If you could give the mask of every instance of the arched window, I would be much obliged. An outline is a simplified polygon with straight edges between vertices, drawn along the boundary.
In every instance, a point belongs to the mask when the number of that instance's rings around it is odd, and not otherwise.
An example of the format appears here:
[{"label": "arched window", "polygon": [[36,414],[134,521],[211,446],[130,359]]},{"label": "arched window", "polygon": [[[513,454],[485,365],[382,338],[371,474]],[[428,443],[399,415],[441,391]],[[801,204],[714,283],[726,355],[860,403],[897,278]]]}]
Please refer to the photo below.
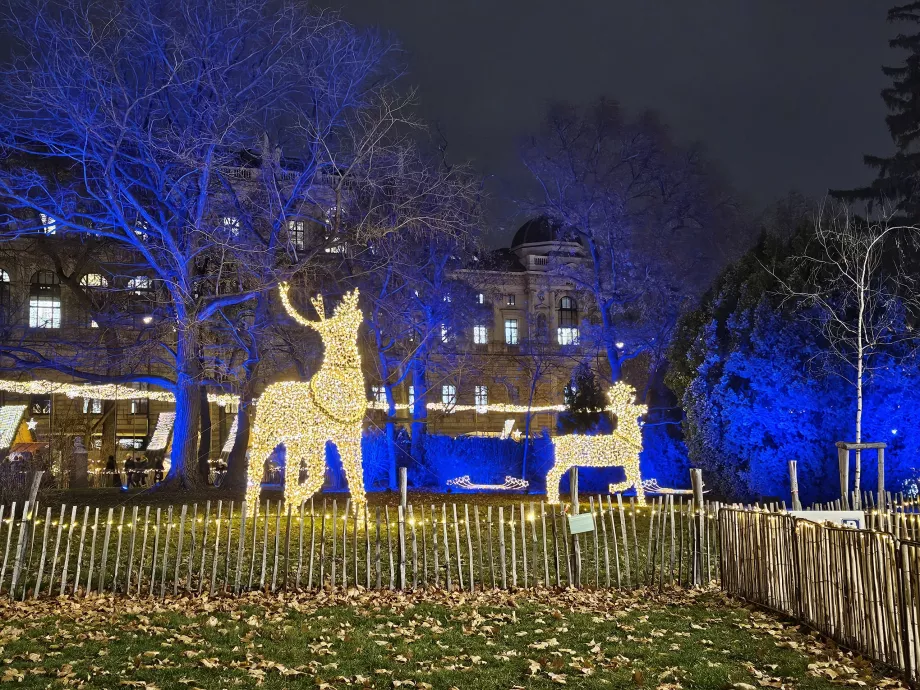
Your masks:
[{"label": "arched window", "polygon": [[55,329],[60,328],[61,320],[61,300],[59,280],[54,272],[45,270],[34,273],[30,282],[29,321],[30,327]]},{"label": "arched window", "polygon": [[559,326],[557,332],[558,341],[560,345],[569,345],[576,344],[578,340],[578,309],[575,300],[567,296],[563,296],[559,301],[558,314],[558,320]]}]

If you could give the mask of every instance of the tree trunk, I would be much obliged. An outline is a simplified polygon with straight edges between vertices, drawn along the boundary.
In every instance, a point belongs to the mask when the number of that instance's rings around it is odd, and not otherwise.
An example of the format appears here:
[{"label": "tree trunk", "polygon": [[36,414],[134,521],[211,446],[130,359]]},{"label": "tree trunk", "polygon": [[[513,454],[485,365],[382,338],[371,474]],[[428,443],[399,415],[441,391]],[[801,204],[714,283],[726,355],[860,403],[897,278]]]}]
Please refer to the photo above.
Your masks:
[{"label": "tree trunk", "polygon": [[207,483],[210,472],[211,434],[211,424],[210,405],[208,401],[208,392],[206,386],[199,386],[200,424],[200,434],[198,452],[198,466],[199,478],[202,482]]},{"label": "tree trunk", "polygon": [[528,455],[530,446],[530,435],[532,416],[532,409],[537,381],[537,377],[533,376],[529,394],[527,411],[525,417],[525,438],[523,454],[521,478],[526,479]]},{"label": "tree trunk", "polygon": [[194,334],[186,330],[180,330],[177,334],[177,379],[175,393],[175,416],[171,460],[171,465],[163,487],[169,489],[181,488],[187,490],[202,486],[197,466],[198,435],[200,414],[200,386],[198,380],[198,365],[197,350]]},{"label": "tree trunk", "polygon": [[[115,456],[117,449],[116,437],[117,417],[117,401],[113,400],[103,400],[102,405],[102,410],[103,418],[101,426],[101,434],[100,457],[103,467],[109,456]],[[82,483],[76,486],[86,486],[86,477],[81,478]],[[92,439],[90,439],[90,443],[85,446],[88,450],[92,448]]]},{"label": "tree trunk", "polygon": [[610,369],[610,382],[615,383],[619,381],[622,373],[621,368],[620,353],[617,347],[612,323],[606,308],[601,309],[602,316],[603,334],[603,338],[605,346],[605,351]]},{"label": "tree trunk", "polygon": [[391,491],[395,491],[397,487],[397,463],[395,422],[391,419],[388,419],[385,426],[388,467],[388,487]]},{"label": "tree trunk", "polygon": [[413,415],[411,441],[411,451],[413,462],[420,463],[424,461],[425,438],[427,431],[427,378],[424,364],[418,357],[413,363],[413,384],[415,395],[413,410]]},{"label": "tree trunk", "polygon": [[[247,389],[241,397],[239,408],[237,414],[237,430],[235,440],[228,459],[227,473],[222,486],[234,491],[245,490],[248,483],[248,472],[247,453],[249,444],[251,420],[252,400],[251,391]],[[264,457],[260,461],[264,462]]]}]

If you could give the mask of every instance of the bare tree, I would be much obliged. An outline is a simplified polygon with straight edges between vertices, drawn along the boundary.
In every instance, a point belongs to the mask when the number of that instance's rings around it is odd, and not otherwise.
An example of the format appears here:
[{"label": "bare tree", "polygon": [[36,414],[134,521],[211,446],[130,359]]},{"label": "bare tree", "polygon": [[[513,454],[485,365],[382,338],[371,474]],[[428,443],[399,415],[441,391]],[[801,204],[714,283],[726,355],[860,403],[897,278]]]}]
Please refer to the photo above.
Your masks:
[{"label": "bare tree", "polygon": [[527,206],[546,215],[558,224],[561,239],[580,242],[588,254],[588,264],[559,260],[553,269],[592,296],[601,323],[595,334],[609,364],[611,381],[619,380],[623,363],[651,349],[664,330],[660,321],[673,323],[687,302],[700,295],[735,248],[745,242],[744,226],[732,226],[735,205],[697,148],[682,148],[672,141],[666,128],[649,112],[630,122],[613,101],[601,100],[583,111],[562,103],[551,107],[541,131],[524,144],[522,159],[538,185],[539,195]]},{"label": "bare tree", "polygon": [[[918,228],[889,224],[887,217],[867,222],[853,216],[845,206],[840,205],[820,212],[815,222],[813,239],[803,251],[792,258],[792,272],[788,278],[771,271],[779,280],[787,297],[800,303],[800,314],[821,329],[827,344],[829,355],[827,370],[844,378],[854,388],[856,405],[854,424],[855,444],[863,443],[864,392],[878,355],[886,353],[895,357],[906,354],[916,346],[918,335],[907,320],[917,315],[919,306],[914,276],[905,269],[905,260],[911,250],[907,242],[916,241]],[[860,496],[861,452],[857,448],[854,480],[856,496]]]},{"label": "bare tree", "polygon": [[[3,233],[8,240],[44,235],[52,224],[58,236],[105,240],[129,252],[137,271],[151,281],[159,297],[160,319],[170,336],[159,342],[164,367],[152,381],[174,392],[176,404],[171,481],[189,487],[201,479],[191,468],[197,455],[201,385],[211,383],[202,367],[202,348],[209,344],[208,329],[228,311],[263,296],[273,287],[280,271],[239,273],[228,268],[277,261],[287,229],[286,219],[308,207],[330,209],[327,199],[313,197],[318,181],[335,179],[341,192],[342,168],[352,164],[358,149],[349,138],[353,130],[371,131],[382,94],[398,74],[387,65],[392,46],[371,32],[360,32],[330,13],[310,13],[291,0],[269,5],[253,0],[156,2],[132,0],[113,4],[86,0],[65,0],[50,11],[42,3],[14,2],[5,15],[4,35],[17,37],[11,61],[2,74],[0,134],[5,159],[0,167],[0,192],[10,213]],[[252,204],[236,192],[250,181],[248,154],[259,151],[266,133],[285,130],[298,132],[294,153],[300,163],[271,180],[283,178],[284,196],[265,206],[263,194]],[[61,359],[48,357],[32,364],[95,381],[113,381],[109,373],[63,365]],[[299,255],[283,266],[288,275],[299,269]],[[333,195],[334,215],[342,208]]]}]

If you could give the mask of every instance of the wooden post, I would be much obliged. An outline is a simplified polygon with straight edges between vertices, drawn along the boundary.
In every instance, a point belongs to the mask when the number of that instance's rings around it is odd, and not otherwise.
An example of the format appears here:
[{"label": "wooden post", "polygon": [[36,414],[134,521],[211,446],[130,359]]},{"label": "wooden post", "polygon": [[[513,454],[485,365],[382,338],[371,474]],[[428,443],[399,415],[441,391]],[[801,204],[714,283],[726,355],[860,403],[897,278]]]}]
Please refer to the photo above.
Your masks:
[{"label": "wooden post", "polygon": [[[27,544],[31,542],[36,507],[37,495],[44,471],[37,471],[33,473],[29,496],[24,508],[20,532],[20,540],[18,544],[13,569],[10,591],[11,599],[15,598],[16,589],[25,563],[25,553]],[[31,511],[27,511],[26,507],[31,507]],[[12,521],[10,525],[12,531]],[[11,518],[15,517],[14,513]]]},{"label": "wooden post", "polygon": [[506,552],[504,528],[504,511],[503,506],[499,506],[498,512],[499,544],[499,549],[501,560],[500,564],[501,574],[501,589],[507,589]]},{"label": "wooden post", "polygon": [[[401,591],[406,589],[406,544],[405,521],[405,509],[402,503],[397,507],[398,552],[398,587]],[[401,474],[400,480],[403,479]]]},{"label": "wooden post", "polygon": [[400,505],[403,510],[403,515],[406,514],[408,505],[407,500],[407,467],[400,467],[398,470],[398,474],[400,498]]},{"label": "wooden post", "polygon": [[691,470],[691,476],[694,499],[695,506],[699,516],[699,528],[694,532],[693,549],[693,578],[692,583],[695,588],[702,583],[702,568],[703,564],[702,555],[702,534],[705,517],[703,507],[703,486],[701,469],[695,468]]},{"label": "wooden post", "polygon": [[793,510],[802,510],[799,494],[799,490],[797,476],[797,460],[790,460],[788,463]]},{"label": "wooden post", "polygon": [[840,486],[841,503],[844,510],[848,509],[848,503],[847,496],[849,484],[849,452],[847,448],[843,447],[838,447],[838,467]]},{"label": "wooden post", "polygon": [[[576,588],[581,585],[581,558],[580,543],[578,535],[571,535],[572,545],[572,565],[574,573],[574,579]],[[579,498],[578,475],[578,467],[573,467],[569,470],[570,484],[570,499],[571,503],[570,510],[573,515],[579,514]]]},{"label": "wooden post", "polygon": [[46,511],[45,526],[43,532],[41,555],[33,594],[33,598],[37,598],[40,593],[41,584],[45,563],[47,551],[47,540],[52,520],[52,508],[48,507]]},{"label": "wooden post", "polygon": [[884,505],[885,481],[885,472],[884,447],[877,448],[878,478],[877,488],[880,508]]}]

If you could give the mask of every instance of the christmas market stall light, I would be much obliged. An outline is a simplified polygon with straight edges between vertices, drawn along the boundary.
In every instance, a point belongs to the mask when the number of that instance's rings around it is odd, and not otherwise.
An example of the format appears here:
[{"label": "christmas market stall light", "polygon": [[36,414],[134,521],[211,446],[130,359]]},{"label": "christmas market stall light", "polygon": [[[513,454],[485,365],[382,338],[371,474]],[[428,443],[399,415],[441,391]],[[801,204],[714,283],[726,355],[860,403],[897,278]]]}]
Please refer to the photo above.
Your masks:
[{"label": "christmas market stall light", "polygon": [[[280,296],[285,310],[297,323],[315,330],[322,338],[324,353],[322,365],[309,382],[287,381],[269,385],[259,399],[249,456],[247,504],[252,511],[256,509],[266,459],[281,444],[286,449],[285,501],[292,506],[300,506],[320,489],[325,479],[326,442],[331,441],[337,446],[356,510],[366,503],[361,458],[362,421],[367,408],[366,389],[357,342],[358,330],[364,318],[358,306],[358,289],[346,294],[330,318],[326,318],[323,297],[319,295],[311,301],[319,317],[319,321],[310,321],[298,313],[289,300],[289,284],[281,283]],[[307,469],[306,480],[300,483],[301,466]]]},{"label": "christmas market stall light", "polygon": [[634,486],[639,504],[644,503],[645,493],[640,470],[640,454],[642,450],[642,435],[639,420],[647,411],[647,406],[634,403],[635,389],[620,380],[607,391],[610,404],[607,409],[617,417],[617,429],[612,434],[591,436],[571,434],[557,437],[553,440],[555,463],[548,473],[546,479],[547,500],[551,504],[559,503],[559,484],[564,473],[572,467],[623,467],[626,477],[625,481],[610,485],[609,491],[616,494]]}]

